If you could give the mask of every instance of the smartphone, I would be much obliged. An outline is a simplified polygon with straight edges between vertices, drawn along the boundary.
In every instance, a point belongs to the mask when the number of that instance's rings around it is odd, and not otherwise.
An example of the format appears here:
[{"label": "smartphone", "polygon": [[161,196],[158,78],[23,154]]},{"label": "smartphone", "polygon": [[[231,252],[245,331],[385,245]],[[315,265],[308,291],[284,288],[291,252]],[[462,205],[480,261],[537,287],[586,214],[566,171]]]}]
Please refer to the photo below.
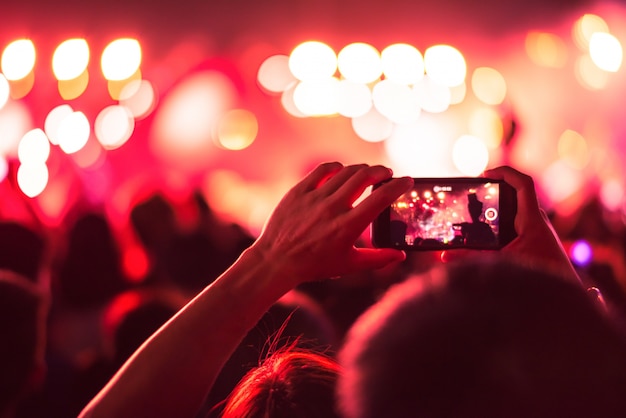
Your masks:
[{"label": "smartphone", "polygon": [[[371,239],[374,246],[380,248],[393,248],[405,250],[440,250],[462,248],[488,250],[498,250],[507,244],[517,236],[514,227],[517,203],[515,190],[504,181],[485,178],[414,178],[413,188],[401,196],[382,212],[371,225]],[[381,187],[382,183],[372,187]]]}]

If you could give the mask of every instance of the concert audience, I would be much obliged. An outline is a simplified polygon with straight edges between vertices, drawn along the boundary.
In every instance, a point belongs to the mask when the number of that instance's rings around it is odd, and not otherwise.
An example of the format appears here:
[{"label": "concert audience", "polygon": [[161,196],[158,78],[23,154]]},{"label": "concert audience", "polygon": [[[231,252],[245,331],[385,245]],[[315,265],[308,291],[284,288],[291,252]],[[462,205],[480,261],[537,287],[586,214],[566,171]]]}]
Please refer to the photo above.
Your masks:
[{"label": "concert audience", "polygon": [[[484,252],[448,252],[442,259],[459,258],[430,273],[434,252],[408,255],[396,250],[369,248],[360,238],[374,216],[411,185],[406,179],[396,179],[358,203],[353,203],[367,187],[392,176],[386,167],[329,163],[321,165],[286,194],[255,241],[238,226],[221,223],[198,193],[194,197],[200,220],[197,229],[180,230],[175,211],[161,195],[132,210],[131,225],[150,257],[150,274],[137,283],[131,283],[120,268],[119,249],[105,217],[91,213],[65,231],[71,252],[61,252],[54,271],[52,307],[48,323],[47,378],[35,367],[34,379],[12,395],[7,405],[14,417],[44,416],[53,417],[80,416],[226,416],[333,416],[360,417],[363,409],[378,411],[379,405],[403,404],[402,395],[420,403],[410,417],[431,406],[442,414],[474,416],[471,411],[516,416],[504,407],[518,406],[519,396],[536,397],[518,410],[534,416],[573,416],[591,405],[573,387],[577,379],[588,378],[600,383],[595,387],[578,386],[603,402],[597,416],[607,416],[621,406],[610,389],[595,393],[609,383],[623,391],[623,380],[606,372],[610,364],[620,373],[621,335],[606,321],[609,314],[625,312],[609,304],[607,312],[598,313],[596,305],[581,301],[585,286],[603,284],[602,280],[588,278],[589,269],[574,268],[545,214],[539,208],[532,179],[505,166],[485,174],[504,179],[518,190],[517,239],[492,258],[507,257],[507,261],[467,259]],[[123,292],[150,291],[173,287],[183,295],[178,305],[150,323],[139,321],[132,338],[113,360],[102,323],[108,308]],[[407,376],[378,365],[387,355],[408,367],[403,372],[421,371],[440,385],[421,392],[419,382],[409,386]],[[470,339],[465,353],[473,359],[490,350],[502,354],[481,360],[482,370],[464,367],[463,357],[448,363]],[[469,390],[495,387],[510,396],[508,404],[482,398]],[[422,307],[441,299],[440,311],[402,318],[406,305]],[[575,407],[555,412],[544,404],[548,398],[561,399],[576,395]],[[461,330],[454,341],[434,314],[450,319]],[[576,344],[562,360],[563,341],[580,341],[593,336],[599,344]],[[578,313],[577,322],[589,321],[590,327],[571,330],[567,307]],[[556,384],[543,398],[523,384]],[[98,245],[109,265],[99,268],[89,251]],[[538,321],[532,315],[514,316],[519,310],[547,317],[542,328],[523,327]],[[561,317],[544,301],[564,296]],[[416,345],[426,354],[407,358],[402,350]],[[393,332],[398,322],[407,327],[415,323],[415,334]],[[409,361],[428,358],[434,359],[425,371]],[[580,364],[584,356],[601,356],[603,362]],[[612,302],[623,300],[619,287],[611,287]],[[461,280],[472,272],[479,272],[484,279]],[[422,324],[433,324],[432,334],[420,333]],[[501,322],[480,322],[485,318],[492,318],[502,311]],[[536,344],[553,350],[528,352]],[[524,367],[533,361],[553,367]],[[394,416],[392,409],[370,416]],[[449,401],[461,397],[475,400],[466,403]],[[385,389],[372,396],[371,392],[383,384]],[[568,367],[581,375],[563,374]],[[127,325],[119,322],[119,338]],[[511,344],[527,336],[527,344]],[[458,289],[468,290],[467,295],[458,295]],[[550,336],[553,328],[565,330]],[[542,279],[520,280],[529,275]],[[561,383],[556,374],[572,383]],[[430,344],[416,343],[426,337]],[[302,394],[317,394],[315,400]],[[453,381],[464,385],[448,387]],[[438,274],[446,280],[432,280]]]}]

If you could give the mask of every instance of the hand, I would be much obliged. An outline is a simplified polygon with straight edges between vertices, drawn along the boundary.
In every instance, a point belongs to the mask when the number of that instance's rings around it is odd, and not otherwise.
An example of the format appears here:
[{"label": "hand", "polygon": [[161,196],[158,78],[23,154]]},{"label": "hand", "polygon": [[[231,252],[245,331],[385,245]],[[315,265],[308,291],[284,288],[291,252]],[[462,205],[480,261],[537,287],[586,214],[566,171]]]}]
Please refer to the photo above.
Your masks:
[{"label": "hand", "polygon": [[542,268],[547,268],[560,275],[580,283],[580,279],[575,270],[546,214],[539,206],[533,179],[529,176],[507,166],[504,166],[485,171],[484,176],[491,178],[504,180],[516,190],[517,200],[517,212],[514,225],[518,236],[500,251],[516,256]]},{"label": "hand", "polygon": [[405,260],[405,252],[393,249],[356,248],[354,244],[365,229],[381,211],[412,186],[412,180],[408,177],[393,179],[374,191],[354,207],[355,202],[369,186],[391,178],[391,170],[382,166],[354,165],[345,167],[339,163],[326,163],[320,165],[287,193],[275,209],[253,248],[291,273],[292,279],[299,282],[334,277],[369,269],[382,268],[390,263]]}]

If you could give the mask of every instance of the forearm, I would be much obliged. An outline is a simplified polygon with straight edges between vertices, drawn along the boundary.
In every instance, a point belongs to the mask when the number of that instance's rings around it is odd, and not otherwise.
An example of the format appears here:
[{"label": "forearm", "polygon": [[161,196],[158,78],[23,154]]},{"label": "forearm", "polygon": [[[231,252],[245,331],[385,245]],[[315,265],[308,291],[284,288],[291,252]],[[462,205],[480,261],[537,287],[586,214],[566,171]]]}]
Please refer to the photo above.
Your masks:
[{"label": "forearm", "polygon": [[292,287],[285,268],[276,260],[263,259],[263,254],[253,247],[245,252],[230,269],[197,296],[138,349],[108,384],[84,410],[85,416],[96,417],[126,416],[177,417],[194,416],[223,365],[246,334],[258,321],[271,305]]}]

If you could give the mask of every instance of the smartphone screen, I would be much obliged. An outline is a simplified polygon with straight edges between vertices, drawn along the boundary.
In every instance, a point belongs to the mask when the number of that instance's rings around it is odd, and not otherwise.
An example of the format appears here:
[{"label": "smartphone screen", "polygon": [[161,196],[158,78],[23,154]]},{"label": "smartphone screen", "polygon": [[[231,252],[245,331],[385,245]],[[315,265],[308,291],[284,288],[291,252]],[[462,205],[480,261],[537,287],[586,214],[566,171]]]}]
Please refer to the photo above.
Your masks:
[{"label": "smartphone screen", "polygon": [[515,233],[513,224],[516,206],[514,190],[507,184],[498,180],[479,178],[440,178],[438,179],[415,179],[413,188],[393,202],[376,220],[372,225],[372,243],[378,247],[389,247],[410,250],[433,250],[453,248],[499,249],[515,237]]}]

